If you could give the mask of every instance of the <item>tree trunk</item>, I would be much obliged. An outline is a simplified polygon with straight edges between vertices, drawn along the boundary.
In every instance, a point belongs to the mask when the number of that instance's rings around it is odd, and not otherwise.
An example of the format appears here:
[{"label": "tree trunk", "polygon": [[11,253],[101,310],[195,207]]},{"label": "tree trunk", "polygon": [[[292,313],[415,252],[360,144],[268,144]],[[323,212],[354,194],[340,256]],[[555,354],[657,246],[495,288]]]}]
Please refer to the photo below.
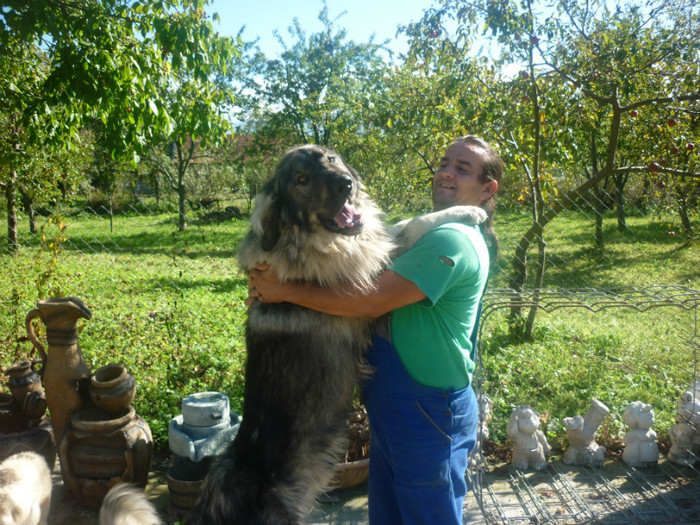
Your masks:
[{"label": "tree trunk", "polygon": [[177,189],[179,205],[178,212],[178,231],[185,231],[187,228],[186,203],[186,190],[184,182],[185,170],[181,167],[178,168],[178,182]]},{"label": "tree trunk", "polygon": [[679,214],[681,221],[682,231],[686,238],[691,239],[693,238],[693,230],[691,222],[688,213],[688,204],[687,199],[683,198],[678,199],[679,207]]},{"label": "tree trunk", "polygon": [[34,235],[37,233],[36,224],[35,212],[33,204],[33,199],[29,195],[29,194],[21,190],[20,189],[20,193],[22,197],[23,206],[25,211],[28,215],[29,221],[30,233]]},{"label": "tree trunk", "polygon": [[538,308],[540,291],[542,287],[544,279],[546,260],[546,243],[541,236],[538,241],[538,261],[537,272],[534,289],[533,301],[534,305],[530,307],[526,324],[524,336],[526,340],[532,340],[534,324]]},{"label": "tree trunk", "polygon": [[514,256],[512,260],[513,276],[510,282],[510,287],[517,291],[521,291],[526,279],[527,273],[527,253],[533,241],[542,237],[544,229],[548,223],[579,199],[584,194],[591,189],[600,181],[610,174],[611,168],[605,167],[578,187],[565,194],[550,207],[545,214],[540,217],[539,221],[534,223],[518,242]]},{"label": "tree trunk", "polygon": [[627,180],[627,176],[621,177],[623,176],[618,177],[614,177],[615,185],[615,200],[617,220],[617,225],[618,231],[623,232],[627,231],[626,222],[625,204],[624,193],[624,188]]},{"label": "tree trunk", "polygon": [[598,252],[602,252],[604,248],[604,240],[603,223],[605,207],[604,200],[604,191],[602,191],[597,187],[593,192],[595,203],[594,202],[595,220],[595,247]]},{"label": "tree trunk", "polygon": [[16,185],[17,175],[16,171],[13,171],[9,180],[5,187],[5,191],[7,203],[7,220],[8,232],[7,237],[8,243],[16,253],[18,250],[18,231],[16,203]]},{"label": "tree trunk", "polygon": [[545,226],[584,194],[596,186],[604,178],[613,174],[613,167],[615,163],[615,156],[619,139],[622,110],[617,99],[617,88],[609,101],[613,111],[613,115],[611,124],[606,157],[606,161],[604,167],[575,189],[566,193],[549,208],[529,229],[523,236],[517,246],[513,261],[513,276],[510,285],[517,292],[521,292],[527,275],[526,258],[530,246],[534,239],[541,239]]}]

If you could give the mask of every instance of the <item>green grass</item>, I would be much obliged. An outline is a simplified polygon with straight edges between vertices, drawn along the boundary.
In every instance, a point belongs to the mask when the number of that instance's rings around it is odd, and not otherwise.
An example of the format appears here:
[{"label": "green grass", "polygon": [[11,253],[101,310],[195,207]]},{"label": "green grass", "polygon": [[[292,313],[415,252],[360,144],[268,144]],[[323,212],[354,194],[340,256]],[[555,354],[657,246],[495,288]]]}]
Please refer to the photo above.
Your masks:
[{"label": "green grass", "polygon": [[[180,412],[181,398],[196,391],[215,390],[228,394],[234,411],[241,411],[245,354],[244,336],[246,281],[237,271],[234,253],[248,227],[245,220],[209,224],[192,222],[187,232],[177,232],[171,215],[115,215],[111,231],[109,217],[81,214],[63,219],[67,227],[61,235],[56,224],[44,224],[45,240],[30,236],[22,222],[20,254],[0,253],[0,304],[5,315],[0,316],[0,364],[4,367],[32,353],[31,345],[24,337],[24,317],[40,298],[50,295],[77,295],[92,309],[93,318],[80,324],[80,345],[91,369],[113,362],[124,363],[137,377],[136,411],[151,425],[158,452],[167,452],[167,428],[171,418]],[[562,436],[561,418],[586,411],[590,397],[597,397],[611,408],[614,416],[604,430],[610,442],[619,438],[621,413],[628,402],[639,399],[652,403],[656,412],[660,436],[672,422],[677,397],[690,378],[687,367],[689,350],[678,338],[681,329],[692,329],[691,315],[668,308],[642,313],[618,310],[597,313],[562,311],[539,315],[534,342],[522,343],[510,337],[506,313],[493,314],[484,324],[484,390],[497,402],[491,435],[503,442],[506,418],[514,405],[525,402],[549,416],[547,429],[553,439]],[[606,247],[601,254],[593,248],[593,222],[582,213],[571,213],[553,222],[547,230],[548,270],[544,286],[561,288],[639,286],[668,283],[700,289],[699,246],[667,235],[668,226],[661,218],[629,217],[627,232],[619,233],[612,218],[605,221]],[[513,248],[530,223],[528,215],[512,212],[501,214],[496,224],[502,243],[502,258],[491,281],[491,287],[507,286]]]}]

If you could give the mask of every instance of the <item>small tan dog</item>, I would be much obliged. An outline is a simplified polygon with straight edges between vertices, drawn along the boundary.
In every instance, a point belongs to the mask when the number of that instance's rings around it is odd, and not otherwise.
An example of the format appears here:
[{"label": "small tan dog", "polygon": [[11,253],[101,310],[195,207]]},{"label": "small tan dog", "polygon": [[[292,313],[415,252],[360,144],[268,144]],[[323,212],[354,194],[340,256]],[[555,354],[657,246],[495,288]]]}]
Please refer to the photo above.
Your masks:
[{"label": "small tan dog", "polygon": [[105,497],[100,509],[99,520],[99,525],[161,525],[162,523],[154,507],[148,500],[143,490],[130,483],[120,483],[111,488]]},{"label": "small tan dog", "polygon": [[0,525],[46,525],[50,505],[52,485],[51,476],[48,466],[44,458],[35,452],[25,451],[13,455],[3,461],[0,465]]}]

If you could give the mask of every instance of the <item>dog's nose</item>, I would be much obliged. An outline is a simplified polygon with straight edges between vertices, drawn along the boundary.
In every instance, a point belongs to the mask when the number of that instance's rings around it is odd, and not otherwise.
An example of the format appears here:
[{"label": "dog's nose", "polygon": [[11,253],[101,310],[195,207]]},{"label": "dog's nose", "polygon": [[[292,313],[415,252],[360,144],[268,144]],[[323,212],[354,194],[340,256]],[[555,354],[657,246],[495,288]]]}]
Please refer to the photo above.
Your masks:
[{"label": "dog's nose", "polygon": [[334,182],[333,189],[338,196],[342,196],[344,197],[350,194],[352,187],[353,182],[352,178],[347,175],[339,175]]}]

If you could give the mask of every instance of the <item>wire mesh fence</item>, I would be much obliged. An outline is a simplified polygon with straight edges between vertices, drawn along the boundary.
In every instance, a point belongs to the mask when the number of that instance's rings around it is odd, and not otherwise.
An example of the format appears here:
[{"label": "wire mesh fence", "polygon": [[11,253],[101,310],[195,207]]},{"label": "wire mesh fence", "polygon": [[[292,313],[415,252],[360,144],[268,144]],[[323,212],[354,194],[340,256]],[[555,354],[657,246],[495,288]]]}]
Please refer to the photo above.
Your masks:
[{"label": "wire mesh fence", "polygon": [[[668,411],[666,426],[671,437],[670,450],[667,436],[658,462],[643,466],[626,463],[620,455],[621,444],[612,439],[604,427],[597,438],[603,438],[608,446],[604,460],[597,464],[571,464],[562,453],[565,443],[554,443],[554,452],[544,470],[523,470],[514,468],[505,449],[496,454],[488,442],[488,425],[482,433],[480,445],[475,453],[470,476],[478,503],[487,522],[502,524],[533,523],[659,523],[671,520],[687,523],[700,522],[700,471],[698,465],[700,450],[700,399],[699,367],[700,351],[700,291],[681,286],[651,286],[611,290],[579,289],[529,291],[519,295],[508,289],[488,291],[484,301],[482,334],[489,332],[489,322],[514,305],[534,306],[549,315],[577,311],[594,323],[608,324],[619,318],[613,312],[622,309],[631,311],[649,346],[660,339],[654,331],[655,317],[649,313],[657,308],[673,310],[674,321],[667,321],[664,338],[666,363],[660,353],[655,362],[675,380],[682,394],[671,389],[664,395],[646,397],[657,413]],[[486,357],[478,359],[479,366],[474,385],[482,395],[494,395]],[[612,389],[601,397],[611,408],[607,418],[621,420],[623,407],[634,398],[622,397]],[[643,373],[631,367],[641,365],[632,348],[632,366],[625,365],[626,380],[638,377]],[[684,442],[675,430],[682,426],[688,434]],[[573,393],[584,398],[589,394],[583,387]],[[598,367],[602,364],[591,359],[587,366]],[[558,421],[547,423],[561,428],[561,416]],[[529,397],[518,402],[529,403]],[[680,447],[684,448],[683,455],[678,454]],[[546,432],[551,437],[557,432]]]}]

